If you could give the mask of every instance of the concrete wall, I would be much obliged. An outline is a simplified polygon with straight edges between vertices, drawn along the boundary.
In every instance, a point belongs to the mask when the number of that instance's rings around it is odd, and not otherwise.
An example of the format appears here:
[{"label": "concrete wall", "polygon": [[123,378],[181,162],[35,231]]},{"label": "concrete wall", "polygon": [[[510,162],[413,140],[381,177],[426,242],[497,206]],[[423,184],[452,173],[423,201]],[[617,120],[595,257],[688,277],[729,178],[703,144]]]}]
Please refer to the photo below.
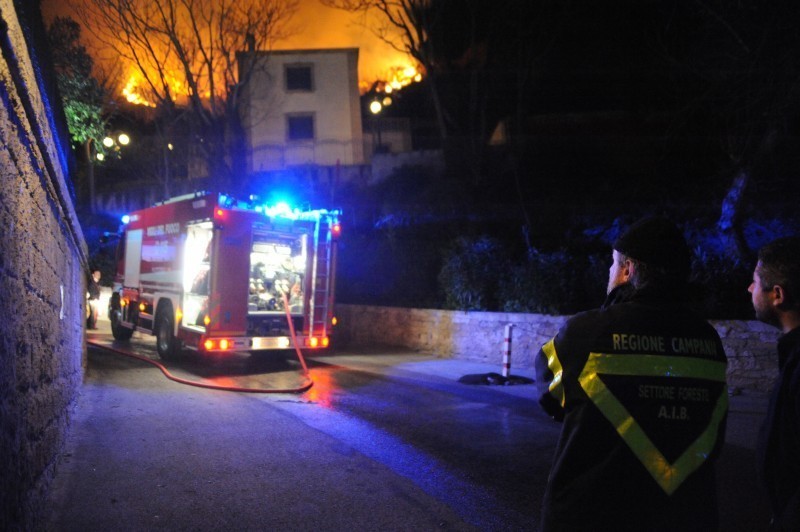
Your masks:
[{"label": "concrete wall", "polygon": [[63,446],[68,429],[70,408],[76,398],[82,381],[84,357],[83,318],[85,293],[86,249],[65,183],[66,164],[64,154],[67,147],[61,145],[54,125],[52,108],[42,90],[44,83],[34,49],[28,47],[35,33],[29,16],[22,25],[13,0],[0,0],[0,97],[3,103],[0,107],[0,484],[0,530],[28,530],[38,528],[46,491],[53,476],[56,458]]},{"label": "concrete wall", "polygon": [[[501,367],[504,333],[506,324],[513,324],[511,364],[513,368],[532,368],[534,357],[541,345],[553,337],[568,317],[533,314],[470,312],[349,305],[337,305],[336,314],[339,320],[336,331],[337,345],[395,345],[432,353],[445,358],[454,358],[496,364],[498,373]],[[721,336],[729,362],[728,379],[730,387],[756,393],[766,393],[771,387],[777,372],[777,359],[774,346],[780,331],[756,321],[717,320],[711,322]]]}]

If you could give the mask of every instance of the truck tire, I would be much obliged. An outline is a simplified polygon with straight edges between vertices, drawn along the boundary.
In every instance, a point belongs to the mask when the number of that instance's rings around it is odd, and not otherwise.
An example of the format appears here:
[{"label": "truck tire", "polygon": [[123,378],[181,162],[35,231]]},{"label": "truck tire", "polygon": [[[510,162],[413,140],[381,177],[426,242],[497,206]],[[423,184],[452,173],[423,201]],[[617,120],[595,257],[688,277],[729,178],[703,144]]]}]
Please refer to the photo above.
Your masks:
[{"label": "truck tire", "polygon": [[119,294],[114,293],[112,296],[109,306],[109,318],[111,326],[112,334],[115,340],[125,341],[129,340],[134,332],[132,328],[128,328],[121,325],[122,315],[122,311],[120,303]]},{"label": "truck tire", "polygon": [[179,339],[174,336],[174,320],[172,310],[170,305],[165,305],[159,309],[156,319],[156,344],[158,353],[161,358],[165,360],[171,360],[176,358],[181,352],[181,343]]}]

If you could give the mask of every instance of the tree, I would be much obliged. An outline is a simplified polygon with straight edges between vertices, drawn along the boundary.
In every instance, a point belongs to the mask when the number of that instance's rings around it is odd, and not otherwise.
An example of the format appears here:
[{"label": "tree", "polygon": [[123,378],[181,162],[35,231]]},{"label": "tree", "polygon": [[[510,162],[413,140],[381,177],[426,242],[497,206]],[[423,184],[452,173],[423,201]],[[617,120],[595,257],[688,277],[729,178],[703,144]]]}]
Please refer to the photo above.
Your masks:
[{"label": "tree", "polygon": [[434,106],[439,134],[444,142],[448,136],[445,112],[437,87],[438,61],[438,54],[434,47],[432,37],[439,29],[443,21],[443,3],[429,0],[320,0],[323,4],[352,12],[377,13],[381,22],[377,27],[371,28],[376,35],[393,48],[414,58],[424,69],[427,76],[430,93]]},{"label": "tree", "polygon": [[485,169],[488,141],[501,119],[522,122],[521,115],[527,111],[534,63],[552,41],[562,17],[563,2],[541,0],[321,0],[327,5],[373,16],[378,22],[372,29],[375,34],[395,49],[408,54],[423,68],[441,142],[447,158],[448,172],[464,181],[469,177],[468,185],[479,186],[489,180],[496,169]]},{"label": "tree", "polygon": [[[238,61],[237,54],[247,47],[249,51],[270,49],[275,41],[287,35],[289,21],[297,8],[297,0],[88,0],[76,7],[92,31],[104,46],[132,65],[141,80],[145,99],[158,108],[158,115],[166,136],[176,123],[190,124],[195,136],[195,146],[206,163],[209,176],[217,187],[226,188],[234,185],[234,176],[244,174],[246,153],[241,118],[241,94],[259,63],[254,61]],[[184,120],[178,119],[185,109],[190,116]]]},{"label": "tree", "polygon": [[104,114],[107,92],[105,88],[93,75],[94,62],[81,42],[81,30],[77,22],[70,18],[56,17],[48,30],[48,40],[56,75],[57,82],[66,117],[68,130],[73,142],[83,146],[86,159],[90,209],[93,213],[95,194],[94,166],[93,161],[95,150],[102,150],[102,145],[95,145],[96,139],[102,139],[105,133],[106,121]]},{"label": "tree", "polygon": [[[677,89],[673,100],[684,123],[696,128],[699,124],[716,139],[719,158],[719,173],[729,180],[717,225],[733,259],[753,260],[743,233],[744,209],[754,194],[754,180],[764,186],[772,174],[793,173],[793,156],[787,157],[785,151],[794,151],[798,113],[798,88],[800,84],[800,59],[795,52],[800,44],[800,37],[794,23],[800,13],[800,6],[792,2],[778,2],[762,4],[696,0],[677,5],[658,13],[659,23],[653,36],[654,48],[669,66],[668,72]],[[791,183],[771,191],[770,205],[774,207],[778,195],[791,193]]]}]

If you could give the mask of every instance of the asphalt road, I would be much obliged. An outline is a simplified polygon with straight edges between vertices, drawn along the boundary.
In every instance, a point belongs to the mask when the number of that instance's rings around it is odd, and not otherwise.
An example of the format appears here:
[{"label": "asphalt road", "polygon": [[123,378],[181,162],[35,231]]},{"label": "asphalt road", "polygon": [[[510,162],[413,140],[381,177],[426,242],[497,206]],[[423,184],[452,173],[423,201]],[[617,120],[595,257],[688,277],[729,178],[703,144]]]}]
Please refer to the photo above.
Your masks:
[{"label": "asphalt road", "polygon": [[[73,428],[54,482],[47,528],[56,530],[536,530],[541,498],[560,426],[539,412],[532,385],[488,386],[459,384],[460,375],[496,371],[500,368],[398,351],[342,352],[308,361],[314,386],[302,394],[253,394],[197,388],[168,380],[155,366],[92,347],[85,384],[73,418]],[[752,473],[754,428],[762,415],[759,401],[735,400],[731,420],[730,444],[723,454],[720,475],[723,530],[765,530],[766,513]],[[298,361],[236,355],[227,359],[204,360],[194,357],[168,366],[173,375],[205,384],[284,388],[301,385],[304,380]],[[153,359],[151,338],[133,342],[139,354]],[[101,335],[95,341],[111,341]]]}]

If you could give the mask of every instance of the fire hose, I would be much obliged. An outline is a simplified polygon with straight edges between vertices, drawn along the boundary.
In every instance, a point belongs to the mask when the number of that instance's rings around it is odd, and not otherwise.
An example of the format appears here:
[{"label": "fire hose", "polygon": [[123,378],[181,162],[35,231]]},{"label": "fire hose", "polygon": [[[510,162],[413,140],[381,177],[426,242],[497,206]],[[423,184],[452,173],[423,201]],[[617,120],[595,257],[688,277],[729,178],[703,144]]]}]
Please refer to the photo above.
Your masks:
[{"label": "fire hose", "polygon": [[104,348],[115,353],[140,360],[156,366],[168,379],[181,384],[203,388],[226,391],[250,393],[301,393],[306,391],[312,387],[314,383],[310,376],[303,354],[298,344],[296,334],[290,313],[288,297],[284,292],[283,299],[291,338],[297,355],[303,369],[303,374],[306,380],[300,387],[294,388],[279,389],[273,388],[250,388],[218,385],[185,379],[174,375],[161,363],[152,359],[110,347],[90,342],[93,345]]}]

